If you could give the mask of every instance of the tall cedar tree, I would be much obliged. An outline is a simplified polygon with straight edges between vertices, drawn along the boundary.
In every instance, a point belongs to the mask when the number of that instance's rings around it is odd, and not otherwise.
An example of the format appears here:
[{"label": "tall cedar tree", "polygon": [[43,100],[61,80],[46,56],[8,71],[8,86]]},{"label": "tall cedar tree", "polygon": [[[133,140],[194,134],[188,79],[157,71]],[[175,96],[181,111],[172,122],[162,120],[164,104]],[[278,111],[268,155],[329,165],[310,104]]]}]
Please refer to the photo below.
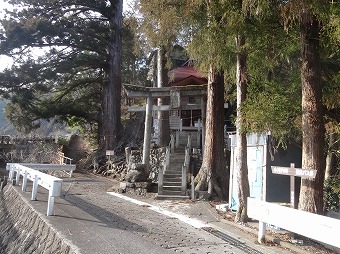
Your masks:
[{"label": "tall cedar tree", "polygon": [[[157,141],[159,146],[162,147],[168,146],[170,141],[170,130],[169,111],[158,111],[158,139]],[[163,47],[159,47],[159,48],[157,52],[157,87],[161,88],[162,87],[167,87],[168,85],[168,68],[166,68],[166,57],[165,50]],[[158,106],[165,105],[169,105],[169,99],[167,98],[158,98]]]},{"label": "tall cedar tree", "polygon": [[224,145],[223,129],[224,117],[223,111],[224,109],[224,77],[223,72],[219,71],[211,64],[211,65],[208,77],[207,98],[206,112],[205,131],[205,138],[203,152],[204,155],[201,167],[199,172],[195,179],[196,185],[196,190],[203,190],[208,191],[209,196],[217,194],[220,199],[225,200],[227,196],[228,192],[227,188],[228,184],[228,177],[225,166]]},{"label": "tall cedar tree", "polygon": [[[14,120],[20,121],[20,116],[14,111],[17,109],[22,112],[22,116],[29,112],[33,123],[40,118],[48,119],[59,115],[61,119],[75,119],[79,118],[91,119],[98,124],[98,137],[101,150],[112,149],[117,140],[121,124],[121,82],[122,0],[116,1],[106,1],[102,0],[92,1],[71,1],[67,0],[57,1],[25,0],[27,1],[11,1],[12,4],[25,7],[13,12],[8,12],[6,18],[0,21],[3,27],[1,32],[0,47],[0,52],[14,57],[17,63],[13,68],[2,73],[1,90],[3,96],[12,99],[12,112]],[[38,58],[31,55],[45,48],[43,55]]]},{"label": "tall cedar tree", "polygon": [[[339,92],[339,85],[333,86],[332,90],[333,96],[324,96],[323,93],[326,87],[332,87],[334,74],[330,69],[326,70],[322,68],[323,65],[327,66],[334,55],[338,55],[339,27],[338,17],[335,13],[339,13],[338,3],[326,1],[293,1],[282,5],[282,16],[284,21],[288,23],[292,20],[297,20],[299,24],[301,60],[301,80],[302,102],[301,108],[302,112],[302,167],[317,170],[316,179],[302,179],[301,184],[299,204],[299,209],[320,214],[324,213],[324,203],[323,198],[324,192],[325,164],[325,153],[326,149],[325,142],[325,119],[330,119],[329,115],[330,111],[325,112],[325,107],[331,108],[328,104],[332,97],[336,97]],[[336,114],[332,114],[331,118],[336,117]],[[327,102],[324,108],[323,102]],[[328,47],[334,50],[325,49]],[[339,73],[339,66],[336,71]],[[334,120],[339,122],[339,118]]]},{"label": "tall cedar tree", "polygon": [[[339,12],[338,3],[326,1],[277,1],[274,5],[280,8],[267,8],[273,5],[273,1],[264,1],[260,3],[255,3],[249,0],[245,0],[252,7],[254,13],[260,13],[265,10],[276,11],[276,15],[280,14],[286,29],[290,34],[294,34],[297,20],[299,25],[301,60],[299,64],[300,70],[300,77],[302,96],[301,116],[302,120],[300,125],[302,133],[302,167],[318,170],[315,180],[302,179],[301,185],[299,209],[319,213],[323,213],[323,188],[325,168],[325,124],[324,119],[328,119],[328,125],[339,122],[336,106],[339,103],[333,103],[334,98],[338,98],[339,92],[339,84],[335,85],[339,71],[339,67],[338,60],[334,61],[339,51],[339,20],[338,16]],[[290,114],[282,113],[280,109],[278,116],[280,118],[284,115],[286,119],[290,119],[296,124],[300,118],[295,114]],[[281,96],[275,96],[280,99],[275,103],[273,108],[289,110],[286,103],[280,104]],[[295,131],[289,127],[285,133],[281,131],[285,137],[293,136],[297,137],[299,132],[291,133]],[[327,90],[332,91],[332,96],[322,93]],[[280,135],[274,125],[268,123],[274,127],[273,132]],[[282,80],[284,84],[288,81]],[[328,70],[323,69],[324,65]],[[299,43],[296,39],[294,43]],[[327,112],[323,111],[327,107]],[[286,91],[291,90],[287,87]],[[289,67],[290,63],[285,65]],[[325,102],[325,108],[322,102]],[[268,103],[269,106],[274,103]],[[282,94],[286,93],[284,90]],[[284,101],[290,101],[286,99]]]},{"label": "tall cedar tree", "polygon": [[303,141],[302,150],[302,167],[317,170],[316,176],[314,180],[306,179],[301,179],[301,184],[299,205],[299,209],[311,212],[322,214],[324,205],[323,200],[323,185],[325,174],[325,132],[323,116],[322,94],[321,75],[320,52],[320,22],[313,14],[309,6],[304,6],[301,11],[300,24],[301,56],[301,74],[302,96],[302,137]]},{"label": "tall cedar tree", "polygon": [[[209,198],[217,194],[218,198],[225,200],[228,194],[228,176],[225,163],[224,148],[224,73],[220,63],[216,61],[219,50],[215,45],[215,40],[211,36],[216,30],[221,28],[219,23],[220,13],[216,12],[219,9],[217,4],[213,1],[207,0],[203,5],[197,4],[196,8],[200,9],[202,14],[205,15],[203,19],[198,19],[198,24],[203,26],[199,28],[198,37],[205,40],[199,47],[205,47],[207,61],[202,65],[209,66],[208,77],[206,116],[204,125],[205,129],[203,155],[203,159],[201,167],[195,179],[196,186],[195,189],[197,191],[201,190],[208,191]],[[200,49],[198,52],[202,52]]]},{"label": "tall cedar tree", "polygon": [[238,222],[245,222],[248,220],[247,211],[247,199],[250,195],[250,192],[248,176],[247,155],[247,141],[246,134],[243,130],[243,113],[241,110],[241,106],[245,101],[247,93],[248,78],[247,67],[247,56],[244,48],[245,46],[245,35],[238,35],[236,38],[236,46],[238,50],[237,56],[236,71],[237,102],[237,108],[236,131],[236,148],[235,152],[236,156],[236,173],[237,179],[238,201],[239,199],[237,214],[236,212],[235,221]]}]

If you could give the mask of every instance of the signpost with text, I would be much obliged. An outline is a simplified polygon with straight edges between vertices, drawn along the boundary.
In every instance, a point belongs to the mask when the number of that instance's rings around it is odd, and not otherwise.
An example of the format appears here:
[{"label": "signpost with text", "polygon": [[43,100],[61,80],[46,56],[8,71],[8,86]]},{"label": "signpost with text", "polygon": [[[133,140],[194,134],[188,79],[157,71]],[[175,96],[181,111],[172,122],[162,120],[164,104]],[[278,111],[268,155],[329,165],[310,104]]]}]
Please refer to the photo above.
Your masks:
[{"label": "signpost with text", "polygon": [[290,176],[290,203],[292,208],[296,209],[295,194],[295,177],[307,178],[314,179],[316,175],[317,171],[317,170],[308,169],[296,168],[294,163],[290,163],[290,167],[285,167],[271,166],[272,172],[273,174],[288,175]]},{"label": "signpost with text", "polygon": [[[291,208],[296,209],[297,205],[295,201],[295,177],[314,179],[316,175],[317,171],[318,170],[309,169],[295,168],[295,164],[291,162],[290,167],[285,167],[271,166],[272,172],[273,174],[288,175],[290,176],[290,204]],[[292,238],[294,238],[294,234],[291,234]]]}]

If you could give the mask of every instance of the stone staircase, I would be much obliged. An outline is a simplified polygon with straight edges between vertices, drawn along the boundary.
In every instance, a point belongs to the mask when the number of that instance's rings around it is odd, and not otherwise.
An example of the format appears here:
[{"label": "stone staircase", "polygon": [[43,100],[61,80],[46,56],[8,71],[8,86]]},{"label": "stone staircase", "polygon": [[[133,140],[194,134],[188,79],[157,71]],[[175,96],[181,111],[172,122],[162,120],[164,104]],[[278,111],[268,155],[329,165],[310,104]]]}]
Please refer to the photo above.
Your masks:
[{"label": "stone staircase", "polygon": [[163,188],[162,193],[157,195],[156,198],[159,199],[189,199],[189,197],[186,192],[182,190],[182,168],[185,158],[185,152],[184,148],[179,150],[174,151],[176,152],[170,154],[169,167],[164,173],[163,176]]},{"label": "stone staircase", "polygon": [[[182,180],[182,168],[185,162],[186,158],[185,152],[187,146],[192,147],[190,148],[200,147],[200,136],[201,134],[196,131],[191,132],[189,131],[177,131],[174,133],[175,139],[172,139],[171,143],[175,151],[172,152],[168,158],[169,163],[167,168],[165,172],[159,174],[161,179],[158,184],[158,193],[156,196],[157,199],[189,199],[186,188],[187,179]],[[185,176],[186,178],[189,168],[190,155],[187,159],[185,170],[186,171]]]},{"label": "stone staircase", "polygon": [[[189,132],[182,132],[178,131],[177,133],[176,131],[176,148],[180,149],[184,149],[187,144],[188,140],[188,136],[190,133],[191,137],[191,141],[192,147],[199,147],[200,145],[200,139],[198,139],[198,135],[197,131]],[[201,135],[200,133],[199,135]]]}]

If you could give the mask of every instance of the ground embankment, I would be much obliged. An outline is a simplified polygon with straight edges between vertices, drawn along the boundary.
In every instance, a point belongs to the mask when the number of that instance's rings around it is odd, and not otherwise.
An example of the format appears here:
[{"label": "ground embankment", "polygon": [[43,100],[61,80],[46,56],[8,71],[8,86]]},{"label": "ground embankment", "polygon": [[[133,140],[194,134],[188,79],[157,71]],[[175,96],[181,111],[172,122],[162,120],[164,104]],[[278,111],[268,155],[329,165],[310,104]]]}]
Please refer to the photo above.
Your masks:
[{"label": "ground embankment", "polygon": [[8,184],[0,193],[0,254],[21,254],[42,253],[46,254],[50,253],[57,254],[74,254],[76,253],[64,239],[44,220],[42,215],[37,212],[24,200],[22,198],[15,188]]}]

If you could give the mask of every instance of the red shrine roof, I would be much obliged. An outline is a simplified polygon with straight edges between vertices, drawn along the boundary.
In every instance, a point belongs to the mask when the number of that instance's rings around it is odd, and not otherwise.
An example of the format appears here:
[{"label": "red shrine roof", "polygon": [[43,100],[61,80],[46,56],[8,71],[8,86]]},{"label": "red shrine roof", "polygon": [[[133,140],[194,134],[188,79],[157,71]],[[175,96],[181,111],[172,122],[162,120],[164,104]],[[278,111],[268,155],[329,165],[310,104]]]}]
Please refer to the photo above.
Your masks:
[{"label": "red shrine roof", "polygon": [[181,86],[192,85],[207,84],[207,79],[201,74],[191,66],[182,66],[184,67],[179,67],[172,70],[168,72],[169,79],[170,81],[169,86]]}]

